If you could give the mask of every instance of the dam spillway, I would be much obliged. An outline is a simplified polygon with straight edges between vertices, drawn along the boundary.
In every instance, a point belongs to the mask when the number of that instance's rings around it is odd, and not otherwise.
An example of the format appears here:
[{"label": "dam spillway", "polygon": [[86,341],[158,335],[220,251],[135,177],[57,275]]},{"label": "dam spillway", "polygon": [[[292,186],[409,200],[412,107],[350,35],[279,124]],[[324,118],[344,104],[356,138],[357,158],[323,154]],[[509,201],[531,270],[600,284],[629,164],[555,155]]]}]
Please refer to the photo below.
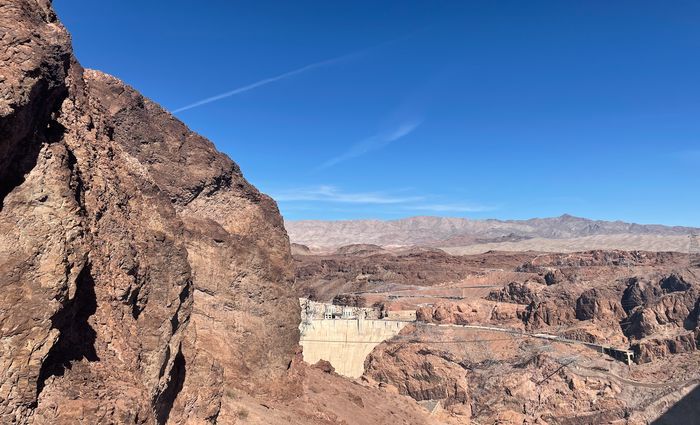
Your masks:
[{"label": "dam spillway", "polygon": [[364,373],[364,361],[371,351],[380,343],[395,336],[410,322],[393,320],[351,319],[312,319],[301,322],[300,331],[300,343],[303,348],[303,357],[305,362],[313,364],[321,360],[327,360],[335,369],[338,374],[353,378],[359,378]]}]

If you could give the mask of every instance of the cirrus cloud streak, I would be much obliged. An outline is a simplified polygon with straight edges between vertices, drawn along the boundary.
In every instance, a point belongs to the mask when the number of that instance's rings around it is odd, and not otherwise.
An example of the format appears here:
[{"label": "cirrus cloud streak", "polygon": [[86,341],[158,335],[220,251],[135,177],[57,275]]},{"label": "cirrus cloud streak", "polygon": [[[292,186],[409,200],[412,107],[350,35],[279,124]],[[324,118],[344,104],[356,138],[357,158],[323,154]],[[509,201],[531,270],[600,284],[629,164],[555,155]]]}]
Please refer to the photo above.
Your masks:
[{"label": "cirrus cloud streak", "polygon": [[330,159],[319,166],[319,170],[331,167],[337,164],[366,154],[384,147],[394,142],[407,136],[417,129],[421,122],[417,120],[403,122],[391,131],[376,134],[352,145],[347,151],[337,156]]},{"label": "cirrus cloud streak", "polygon": [[423,201],[425,197],[415,196],[401,196],[393,195],[381,192],[358,192],[352,193],[344,192],[336,187],[329,185],[321,185],[321,186],[292,189],[278,192],[271,195],[274,199],[280,202],[312,201],[327,202],[362,204],[399,204]]}]

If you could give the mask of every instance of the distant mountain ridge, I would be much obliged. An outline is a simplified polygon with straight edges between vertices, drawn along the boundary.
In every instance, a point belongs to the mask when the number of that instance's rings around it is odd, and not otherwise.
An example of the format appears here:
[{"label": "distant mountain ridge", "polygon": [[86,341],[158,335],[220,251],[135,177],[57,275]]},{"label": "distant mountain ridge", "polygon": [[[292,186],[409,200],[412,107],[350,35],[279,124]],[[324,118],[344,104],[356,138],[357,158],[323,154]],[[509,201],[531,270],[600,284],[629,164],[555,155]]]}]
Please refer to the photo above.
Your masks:
[{"label": "distant mountain ridge", "polygon": [[375,220],[319,221],[318,220],[286,221],[285,225],[292,242],[315,247],[336,247],[351,244],[373,244],[385,246],[396,245],[460,246],[491,243],[514,242],[535,238],[552,239],[569,239],[593,236],[623,235],[676,236],[687,236],[693,233],[700,233],[700,228],[657,225],[644,225],[619,221],[592,220],[565,214],[558,217],[521,220],[499,220],[495,219],[475,220],[470,219],[420,216],[388,221]]}]

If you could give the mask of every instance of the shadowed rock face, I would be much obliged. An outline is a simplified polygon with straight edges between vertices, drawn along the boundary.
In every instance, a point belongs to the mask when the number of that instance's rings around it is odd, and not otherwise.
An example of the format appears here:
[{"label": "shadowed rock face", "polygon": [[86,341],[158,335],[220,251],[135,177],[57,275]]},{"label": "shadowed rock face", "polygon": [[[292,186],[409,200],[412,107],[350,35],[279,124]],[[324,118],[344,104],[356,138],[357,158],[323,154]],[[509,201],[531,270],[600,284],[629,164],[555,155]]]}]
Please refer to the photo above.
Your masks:
[{"label": "shadowed rock face", "polygon": [[289,289],[290,248],[276,204],[245,181],[237,165],[166,112],[119,81],[99,72],[83,70],[73,57],[68,34],[56,18],[48,0],[10,0],[0,4],[0,283],[0,423],[66,423],[81,419],[90,423],[158,423],[221,419],[233,414],[220,406],[224,384],[250,393],[278,397],[296,395],[297,386],[286,381],[288,366],[297,348],[298,303]]}]

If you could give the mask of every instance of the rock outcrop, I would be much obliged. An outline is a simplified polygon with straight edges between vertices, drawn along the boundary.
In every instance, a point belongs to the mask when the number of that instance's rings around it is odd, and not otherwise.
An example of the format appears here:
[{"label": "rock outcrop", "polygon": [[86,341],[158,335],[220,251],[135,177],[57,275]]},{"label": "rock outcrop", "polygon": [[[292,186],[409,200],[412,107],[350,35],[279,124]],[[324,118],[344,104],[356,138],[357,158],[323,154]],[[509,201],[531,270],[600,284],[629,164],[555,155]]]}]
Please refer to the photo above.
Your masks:
[{"label": "rock outcrop", "polygon": [[622,323],[622,328],[626,335],[636,338],[643,338],[649,336],[660,327],[683,328],[691,330],[697,327],[697,320],[698,304],[700,300],[700,288],[692,284],[676,273],[672,273],[655,282],[649,279],[632,278],[628,282],[622,296],[621,305],[628,311],[628,316]]},{"label": "rock outcrop", "polygon": [[370,354],[365,362],[366,374],[379,382],[395,385],[401,394],[405,394],[419,401],[428,400],[442,400],[446,406],[451,406],[456,404],[463,405],[462,409],[468,409],[469,398],[466,367],[458,365],[459,361],[448,351],[425,347],[417,349],[411,344],[394,344],[380,347]]},{"label": "rock outcrop", "polygon": [[620,321],[622,331],[630,340],[638,362],[647,362],[673,354],[694,351],[700,348],[698,319],[700,310],[700,288],[675,272],[658,280],[634,278],[629,280],[622,297],[622,305],[627,311],[628,315]]},{"label": "rock outcrop", "polygon": [[579,320],[620,320],[626,315],[622,305],[616,299],[616,294],[611,291],[605,291],[597,288],[593,288],[583,292],[576,301],[576,318]]},{"label": "rock outcrop", "polygon": [[387,284],[395,285],[432,286],[449,282],[457,282],[466,278],[482,275],[481,267],[503,268],[512,268],[537,255],[530,253],[509,255],[501,253],[490,253],[479,257],[457,256],[449,255],[442,251],[433,249],[419,249],[375,250],[371,247],[363,246],[358,250],[356,245],[340,254],[295,255],[296,272],[295,281],[303,295],[314,300],[329,302],[339,293],[349,293],[369,291],[376,291],[378,285]]},{"label": "rock outcrop", "polygon": [[48,0],[14,0],[0,4],[0,63],[0,272],[2,287],[0,325],[0,423],[154,423],[221,420],[232,415],[221,402],[225,386],[281,398],[295,395],[298,386],[286,380],[288,366],[297,349],[298,303],[291,291],[289,244],[275,203],[250,185],[233,162],[162,109],[116,79],[98,72],[83,70],[72,55],[69,35],[58,21]]},{"label": "rock outcrop", "polygon": [[566,281],[566,276],[558,269],[547,271],[544,275],[545,284],[549,286],[558,284]]},{"label": "rock outcrop", "polygon": [[517,318],[519,306],[514,304],[510,305],[491,306],[478,302],[466,303],[462,302],[458,303],[446,302],[441,301],[431,306],[421,306],[416,311],[416,317],[418,322],[438,324],[451,324],[460,325],[481,324],[493,320],[497,321],[502,320],[511,320]]},{"label": "rock outcrop", "polygon": [[[441,400],[445,408],[461,423],[496,423],[511,424],[534,423],[605,423],[623,420],[629,407],[620,399],[621,387],[605,376],[582,376],[576,367],[571,367],[578,357],[559,357],[552,354],[522,351],[527,344],[494,336],[461,334],[463,338],[475,338],[475,344],[462,343],[433,345],[432,341],[420,341],[428,336],[416,329],[411,336],[412,342],[390,341],[377,347],[366,361],[366,376],[417,400]],[[436,338],[433,333],[428,338]]]},{"label": "rock outcrop", "polygon": [[521,271],[537,272],[539,271],[548,272],[547,268],[560,267],[591,267],[614,266],[658,266],[673,262],[676,259],[684,256],[684,254],[671,252],[624,251],[618,250],[590,250],[592,251],[569,253],[554,253],[541,255],[523,264],[520,268]]},{"label": "rock outcrop", "polygon": [[539,298],[535,287],[531,284],[515,282],[511,282],[500,290],[491,292],[487,297],[488,300],[527,305],[539,301]]},{"label": "rock outcrop", "polygon": [[698,342],[698,332],[684,332],[678,335],[661,338],[648,338],[632,344],[631,348],[634,352],[637,363],[645,363],[674,354],[684,353],[696,351],[700,345]]},{"label": "rock outcrop", "polygon": [[540,302],[532,302],[523,310],[519,312],[520,317],[528,329],[536,330],[548,326],[557,326],[570,325],[576,321],[576,311],[571,305],[571,300],[561,299],[559,300],[547,300]]}]

